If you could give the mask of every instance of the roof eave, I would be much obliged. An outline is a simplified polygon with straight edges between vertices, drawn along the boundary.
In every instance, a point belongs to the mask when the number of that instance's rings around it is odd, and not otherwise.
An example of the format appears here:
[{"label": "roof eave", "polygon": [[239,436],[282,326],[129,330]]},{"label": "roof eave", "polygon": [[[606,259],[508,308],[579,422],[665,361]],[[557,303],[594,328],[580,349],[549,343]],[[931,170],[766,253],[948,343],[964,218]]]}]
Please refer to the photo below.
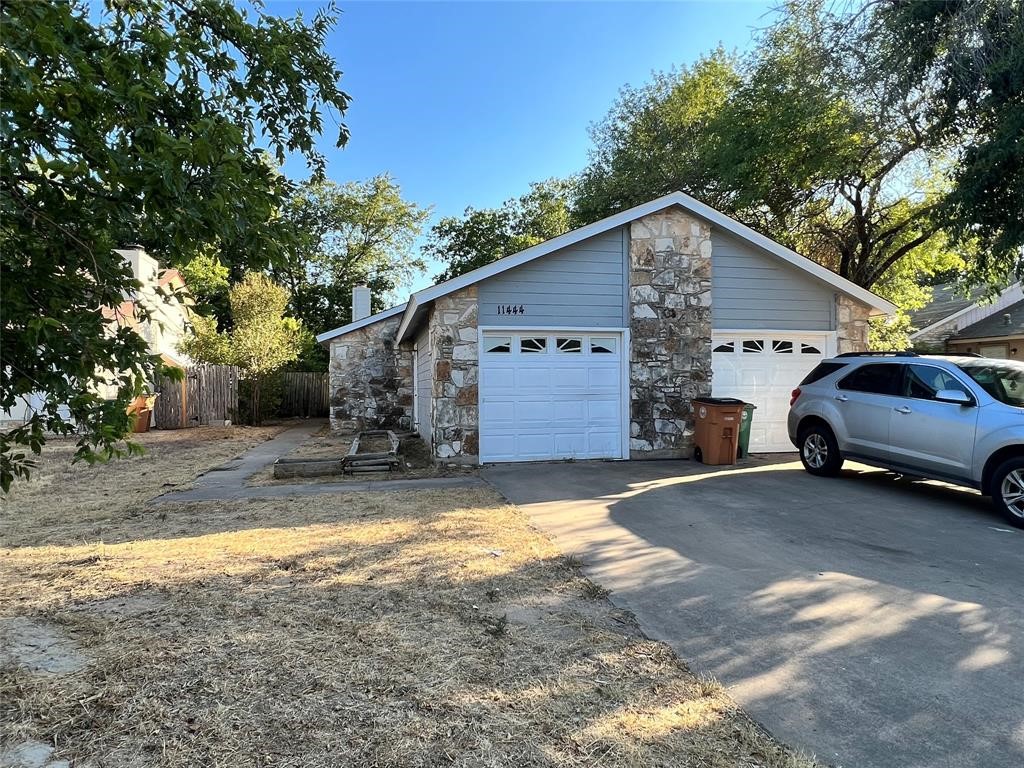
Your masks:
[{"label": "roof eave", "polygon": [[320,334],[315,337],[317,342],[324,345],[334,339],[356,330],[392,317],[404,311],[408,303],[404,303],[354,322],[345,325]]}]

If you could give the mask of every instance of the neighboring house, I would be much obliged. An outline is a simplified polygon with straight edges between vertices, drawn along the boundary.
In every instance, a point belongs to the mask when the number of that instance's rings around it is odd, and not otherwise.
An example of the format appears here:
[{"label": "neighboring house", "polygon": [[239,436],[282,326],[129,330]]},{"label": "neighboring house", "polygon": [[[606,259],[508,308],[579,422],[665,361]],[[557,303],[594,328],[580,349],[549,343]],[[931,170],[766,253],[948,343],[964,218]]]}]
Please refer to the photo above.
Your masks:
[{"label": "neighboring house", "polygon": [[[141,283],[140,289],[127,296],[118,307],[102,307],[103,317],[121,326],[133,327],[147,342],[151,353],[160,355],[166,364],[185,368],[192,362],[177,350],[177,346],[188,330],[191,300],[177,297],[174,292],[184,288],[184,281],[176,269],[160,269],[157,261],[137,245],[115,251],[130,264],[133,276]],[[0,411],[0,425],[17,425],[25,423],[43,405],[44,397],[41,393],[32,393],[20,399],[19,403],[9,411]],[[105,397],[116,397],[116,388],[112,385],[101,385],[98,392]],[[139,306],[149,309],[150,318],[143,322],[138,311]],[[66,408],[62,408],[62,413],[67,414]]]},{"label": "neighboring house", "polygon": [[963,328],[947,340],[947,351],[954,352],[976,353],[984,357],[1019,360],[1024,360],[1024,299],[1002,309],[981,320]]},{"label": "neighboring house", "polygon": [[[910,314],[911,324],[917,329],[910,337],[915,349],[935,351],[968,351],[992,356],[1024,359],[1021,354],[1024,349],[1011,340],[1021,335],[1019,331],[1014,332],[1014,318],[1020,319],[1020,302],[1024,301],[1024,289],[1019,281],[1005,289],[993,301],[987,301],[984,288],[975,289],[968,297],[958,293],[953,285],[935,286],[932,301],[925,307]],[[986,352],[981,352],[982,340],[994,339],[994,344],[985,344]],[[1016,346],[1018,353],[1011,355],[1010,350]],[[1007,313],[1011,315],[1010,323],[1005,320]],[[980,326],[968,333],[969,327]],[[990,337],[979,334],[993,332]]]},{"label": "neighboring house", "polygon": [[[337,428],[401,427],[415,429],[441,460],[465,463],[561,459],[689,457],[692,449],[692,398],[707,395],[740,397],[757,405],[751,439],[751,451],[792,451],[785,429],[790,392],[823,357],[866,348],[869,316],[893,314],[895,306],[683,193],[676,192],[597,222],[412,295],[406,304],[369,316],[317,336],[330,347],[331,424]],[[353,305],[369,308],[364,288]]]}]

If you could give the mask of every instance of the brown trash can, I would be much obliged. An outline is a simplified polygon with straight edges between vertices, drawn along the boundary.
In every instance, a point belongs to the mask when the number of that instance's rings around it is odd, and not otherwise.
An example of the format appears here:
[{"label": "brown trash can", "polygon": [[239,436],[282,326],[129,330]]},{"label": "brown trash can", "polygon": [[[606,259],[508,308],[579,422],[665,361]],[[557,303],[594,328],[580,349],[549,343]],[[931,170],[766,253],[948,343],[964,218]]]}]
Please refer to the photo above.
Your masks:
[{"label": "brown trash can", "polygon": [[708,465],[727,465],[736,463],[738,440],[744,406],[744,401],[732,398],[708,398],[693,398],[692,405],[695,414],[694,459]]}]

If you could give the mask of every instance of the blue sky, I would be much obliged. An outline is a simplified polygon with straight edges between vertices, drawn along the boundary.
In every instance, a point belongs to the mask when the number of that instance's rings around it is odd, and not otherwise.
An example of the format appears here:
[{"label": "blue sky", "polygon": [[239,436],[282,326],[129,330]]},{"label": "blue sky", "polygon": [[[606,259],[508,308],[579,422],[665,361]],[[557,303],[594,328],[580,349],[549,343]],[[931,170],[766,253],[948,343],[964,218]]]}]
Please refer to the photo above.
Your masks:
[{"label": "blue sky", "polygon": [[[354,99],[345,119],[352,133],[348,146],[338,151],[328,139],[321,145],[329,159],[328,176],[337,181],[360,180],[388,171],[401,186],[405,197],[433,209],[434,217],[460,214],[466,206],[489,207],[525,192],[531,181],[569,175],[585,166],[589,141],[587,127],[606,113],[622,84],[643,84],[652,71],[689,63],[720,43],[727,49],[747,49],[754,31],[769,24],[771,2],[685,2],[663,3],[506,2],[414,3],[341,1],[341,19],[329,41],[329,50],[343,71],[342,86]],[[269,11],[290,16],[298,8],[311,15],[317,3],[269,2]],[[294,179],[307,175],[302,163],[291,161],[285,169]],[[433,264],[413,288],[426,286],[437,269]]]}]

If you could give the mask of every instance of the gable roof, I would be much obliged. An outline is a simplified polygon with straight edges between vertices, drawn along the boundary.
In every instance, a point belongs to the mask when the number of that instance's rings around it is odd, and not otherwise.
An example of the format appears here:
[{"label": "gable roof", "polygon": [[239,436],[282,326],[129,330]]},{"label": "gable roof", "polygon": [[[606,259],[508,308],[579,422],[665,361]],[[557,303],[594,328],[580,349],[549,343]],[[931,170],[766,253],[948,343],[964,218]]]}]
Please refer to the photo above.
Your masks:
[{"label": "gable roof", "polygon": [[910,315],[912,325],[918,329],[910,335],[911,340],[921,338],[936,328],[947,324],[976,309],[980,309],[984,314],[984,319],[1001,311],[1007,301],[1013,301],[1014,296],[1022,296],[1022,282],[1017,282],[1004,289],[997,298],[986,304],[986,290],[983,286],[972,290],[970,297],[964,297],[956,293],[952,284],[935,287],[933,302]]},{"label": "gable roof", "polygon": [[[997,312],[958,331],[951,339],[956,341],[967,339],[1004,337],[1024,335],[1024,299]],[[1007,316],[1010,316],[1007,324]]]},{"label": "gable roof", "polygon": [[413,294],[407,303],[395,341],[401,342],[419,324],[431,302],[443,296],[504,272],[551,253],[671,206],[676,205],[745,240],[774,256],[831,285],[837,290],[872,308],[872,315],[888,315],[896,312],[895,305],[844,278],[688,195],[677,191],[605,218],[496,261],[452,279],[429,287]]},{"label": "gable roof", "polygon": [[926,306],[909,313],[910,323],[916,328],[925,328],[939,322],[964,309],[973,305],[985,296],[985,291],[984,287],[976,287],[966,296],[961,293],[955,283],[933,286],[933,297]]},{"label": "gable roof", "polygon": [[316,336],[317,343],[322,343],[355,330],[392,317],[404,311],[407,305],[403,304],[390,308],[381,312],[325,332]]}]

